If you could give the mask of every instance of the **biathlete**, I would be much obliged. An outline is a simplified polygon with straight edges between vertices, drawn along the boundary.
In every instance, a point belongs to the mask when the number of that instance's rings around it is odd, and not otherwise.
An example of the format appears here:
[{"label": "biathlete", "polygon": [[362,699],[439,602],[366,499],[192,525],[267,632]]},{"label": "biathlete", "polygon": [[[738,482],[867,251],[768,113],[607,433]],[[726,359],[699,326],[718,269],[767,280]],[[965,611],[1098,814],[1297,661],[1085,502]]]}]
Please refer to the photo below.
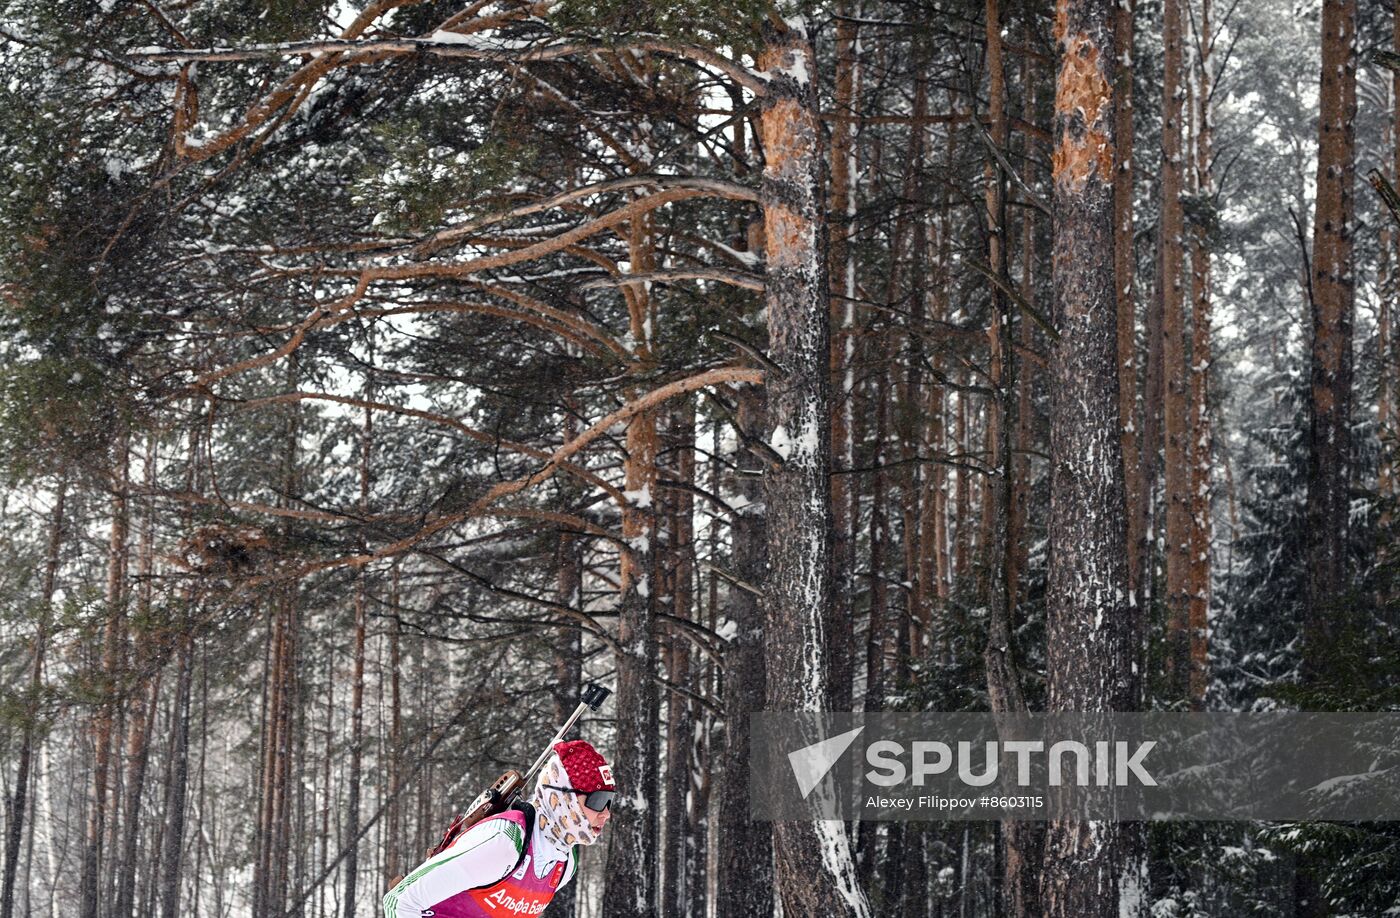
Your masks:
[{"label": "biathlete", "polygon": [[588,742],[579,740],[556,743],[527,803],[482,820],[406,876],[384,897],[384,918],[520,918],[542,915],[553,896],[577,873],[577,847],[594,844],[609,819],[615,788],[610,766]]}]

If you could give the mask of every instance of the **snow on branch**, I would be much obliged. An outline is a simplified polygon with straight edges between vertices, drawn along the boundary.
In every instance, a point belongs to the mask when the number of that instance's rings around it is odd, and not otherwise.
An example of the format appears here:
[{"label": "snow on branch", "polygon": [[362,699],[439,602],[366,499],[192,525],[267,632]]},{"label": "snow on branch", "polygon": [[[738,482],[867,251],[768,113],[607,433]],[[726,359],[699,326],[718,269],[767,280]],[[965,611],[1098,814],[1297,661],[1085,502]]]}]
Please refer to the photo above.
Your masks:
[{"label": "snow on branch", "polygon": [[[550,460],[551,452],[509,440],[475,429],[452,417],[440,413],[366,399],[319,392],[295,391],[252,399],[239,403],[239,410],[245,410],[275,404],[294,403],[304,401],[321,401],[378,411],[405,417],[411,417],[448,427],[479,443],[504,449],[537,459]],[[560,462],[558,468],[607,493],[620,507],[626,502],[622,491],[582,467],[566,462]]]},{"label": "snow on branch", "polygon": [[757,202],[759,194],[756,190],[734,182],[713,178],[643,174],[590,184],[570,189],[545,199],[493,214],[462,224],[444,229],[419,243],[414,250],[417,255],[428,255],[470,234],[510,219],[541,213],[587,197],[642,187],[665,189],[685,189],[724,199]]},{"label": "snow on branch", "polygon": [[332,302],[319,304],[296,326],[283,344],[273,350],[209,372],[196,381],[196,387],[207,387],[222,379],[273,364],[295,352],[312,330],[322,326],[329,320],[337,321],[363,299],[375,282],[386,280],[396,281],[431,278],[465,278],[489,270],[530,261],[568,249],[578,242],[671,203],[706,196],[703,192],[676,187],[637,199],[618,209],[544,241],[525,247],[482,256],[459,262],[378,266],[361,269],[354,289],[344,297]]},{"label": "snow on branch", "polygon": [[738,383],[756,385],[763,384],[763,371],[749,367],[725,366],[706,370],[661,386],[621,406],[554,451],[547,462],[532,474],[494,485],[463,510],[439,515],[429,520],[415,532],[377,549],[310,563],[296,569],[252,578],[243,585],[248,588],[280,580],[296,580],[321,571],[348,567],[357,568],[419,548],[422,543],[436,534],[471,518],[494,515],[499,512],[520,513],[515,507],[502,512],[495,506],[505,499],[530,489],[552,478],[568,459],[617,426],[680,395],[714,386]]},{"label": "snow on branch", "polygon": [[688,60],[715,69],[757,96],[766,93],[766,79],[742,65],[709,49],[694,45],[657,39],[634,40],[618,45],[585,42],[533,43],[439,31],[428,37],[361,40],[327,39],[287,42],[239,47],[215,47],[180,49],[139,48],[127,54],[130,59],[152,62],[243,62],[295,57],[317,57],[325,55],[388,56],[418,54],[488,61],[537,62],[595,53],[615,53],[619,51],[649,51]]}]

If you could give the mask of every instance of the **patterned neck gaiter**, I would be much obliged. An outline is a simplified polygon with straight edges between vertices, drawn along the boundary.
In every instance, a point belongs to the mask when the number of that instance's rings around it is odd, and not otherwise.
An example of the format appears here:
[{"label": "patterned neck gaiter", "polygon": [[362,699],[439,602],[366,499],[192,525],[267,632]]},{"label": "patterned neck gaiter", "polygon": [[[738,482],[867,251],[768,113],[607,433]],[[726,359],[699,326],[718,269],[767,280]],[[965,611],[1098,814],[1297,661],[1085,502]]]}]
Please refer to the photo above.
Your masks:
[{"label": "patterned neck gaiter", "polygon": [[547,838],[566,850],[571,845],[591,845],[599,838],[590,827],[582,806],[582,796],[576,793],[550,789],[546,785],[569,788],[573,786],[558,754],[554,752],[543,767],[530,800],[536,811],[536,823]]}]

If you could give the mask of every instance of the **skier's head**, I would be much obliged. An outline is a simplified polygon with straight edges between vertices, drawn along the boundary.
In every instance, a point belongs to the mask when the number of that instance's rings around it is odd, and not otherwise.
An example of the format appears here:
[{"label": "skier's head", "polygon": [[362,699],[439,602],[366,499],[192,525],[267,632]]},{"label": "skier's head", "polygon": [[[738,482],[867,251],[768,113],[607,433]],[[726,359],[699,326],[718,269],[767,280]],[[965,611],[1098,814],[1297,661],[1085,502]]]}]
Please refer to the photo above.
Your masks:
[{"label": "skier's head", "polygon": [[591,844],[596,841],[609,818],[611,805],[615,790],[611,767],[601,755],[586,741],[576,740],[556,744],[551,755],[542,770],[531,800],[536,810],[538,823],[546,834],[560,845]]}]

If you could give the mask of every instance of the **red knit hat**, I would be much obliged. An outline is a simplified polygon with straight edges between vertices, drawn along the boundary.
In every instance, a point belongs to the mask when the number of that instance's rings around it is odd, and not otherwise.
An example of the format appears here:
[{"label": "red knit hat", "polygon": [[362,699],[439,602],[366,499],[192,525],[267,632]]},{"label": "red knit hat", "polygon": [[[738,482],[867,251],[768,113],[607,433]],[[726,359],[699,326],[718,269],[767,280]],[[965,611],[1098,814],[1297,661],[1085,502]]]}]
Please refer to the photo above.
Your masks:
[{"label": "red knit hat", "polygon": [[611,766],[606,761],[586,740],[574,740],[558,743],[553,747],[564,767],[571,787],[575,790],[585,793],[601,790],[615,790]]}]

